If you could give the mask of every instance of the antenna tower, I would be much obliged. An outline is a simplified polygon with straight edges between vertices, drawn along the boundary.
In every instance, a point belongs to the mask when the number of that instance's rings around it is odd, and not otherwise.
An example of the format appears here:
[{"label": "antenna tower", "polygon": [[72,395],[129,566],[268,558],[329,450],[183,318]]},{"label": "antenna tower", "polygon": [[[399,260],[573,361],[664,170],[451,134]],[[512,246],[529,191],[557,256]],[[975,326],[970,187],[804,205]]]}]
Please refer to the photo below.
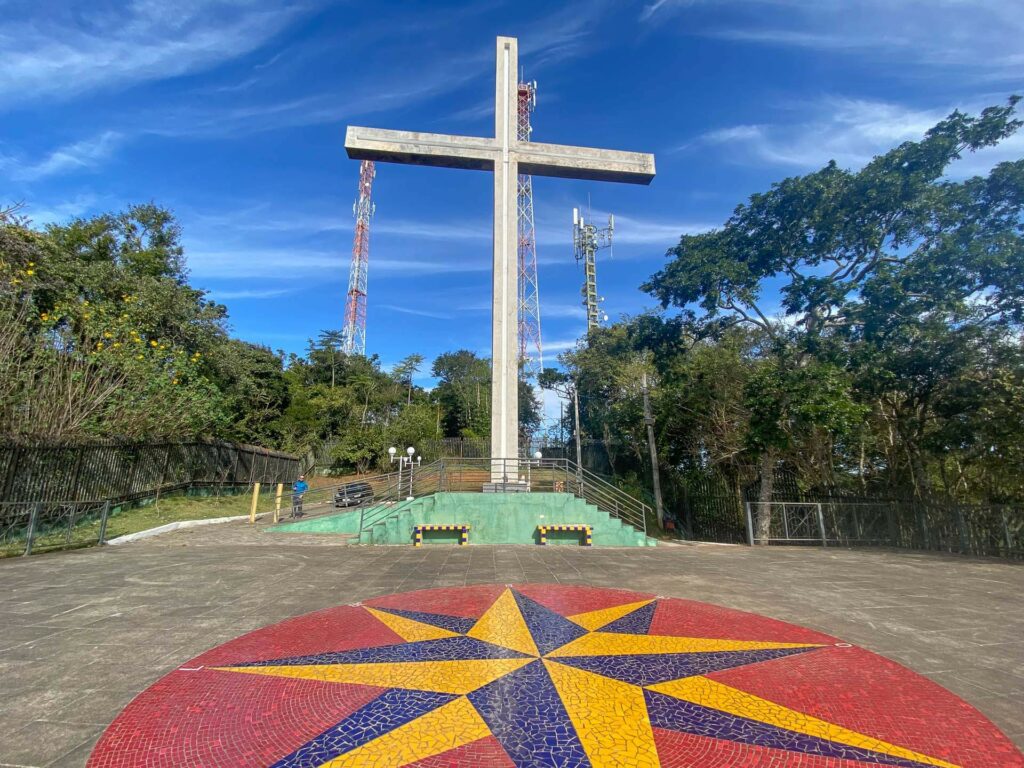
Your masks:
[{"label": "antenna tower", "polygon": [[343,332],[342,351],[347,354],[356,354],[365,355],[366,347],[366,314],[370,219],[376,209],[371,200],[372,182],[375,175],[375,165],[373,161],[363,160],[360,165],[358,197],[353,206],[353,213],[356,219]]},{"label": "antenna tower", "polygon": [[585,272],[585,279],[581,292],[587,315],[587,329],[588,333],[600,325],[601,321],[607,319],[607,315],[603,315],[599,304],[605,300],[597,295],[596,260],[597,249],[611,247],[614,229],[614,218],[610,214],[607,227],[600,229],[592,224],[586,224],[578,208],[573,208],[573,237],[574,255],[578,263],[583,261]]},{"label": "antenna tower", "polygon": [[[519,334],[520,356],[526,377],[536,377],[543,368],[543,358],[541,334],[533,196],[531,175],[519,174],[517,189],[519,292],[518,328]],[[530,115],[536,105],[537,81],[525,82],[518,83],[517,137],[519,141],[529,141],[531,133]]]}]

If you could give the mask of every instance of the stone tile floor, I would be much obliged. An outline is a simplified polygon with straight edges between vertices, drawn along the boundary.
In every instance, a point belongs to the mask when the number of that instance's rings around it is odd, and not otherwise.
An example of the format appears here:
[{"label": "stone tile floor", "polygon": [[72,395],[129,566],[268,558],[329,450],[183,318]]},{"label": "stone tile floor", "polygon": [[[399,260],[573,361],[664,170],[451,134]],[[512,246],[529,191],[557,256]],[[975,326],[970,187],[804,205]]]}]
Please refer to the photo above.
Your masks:
[{"label": "stone tile floor", "polygon": [[704,601],[780,619],[832,635],[895,660],[941,684],[982,711],[1019,745],[1024,745],[1024,639],[1024,566],[1008,562],[901,552],[681,545],[644,549],[591,549],[572,547],[481,547],[367,548],[336,546],[327,536],[268,536],[239,523],[184,530],[126,546],[0,561],[4,589],[0,597],[0,715],[5,726],[0,745],[0,766],[83,765],[100,733],[136,694],[188,659],[248,631],[309,611],[415,589],[512,582],[566,583],[621,588]]}]

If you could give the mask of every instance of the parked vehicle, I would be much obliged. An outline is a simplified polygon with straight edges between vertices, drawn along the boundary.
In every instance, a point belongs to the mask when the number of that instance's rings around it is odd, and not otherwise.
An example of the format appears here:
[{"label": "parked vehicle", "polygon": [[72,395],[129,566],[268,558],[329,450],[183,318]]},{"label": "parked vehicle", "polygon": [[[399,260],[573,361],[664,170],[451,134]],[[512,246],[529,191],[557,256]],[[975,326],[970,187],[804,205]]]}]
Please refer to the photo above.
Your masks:
[{"label": "parked vehicle", "polygon": [[353,482],[342,486],[335,492],[334,504],[336,508],[342,508],[363,505],[373,500],[374,496],[373,490],[369,483],[363,482]]}]

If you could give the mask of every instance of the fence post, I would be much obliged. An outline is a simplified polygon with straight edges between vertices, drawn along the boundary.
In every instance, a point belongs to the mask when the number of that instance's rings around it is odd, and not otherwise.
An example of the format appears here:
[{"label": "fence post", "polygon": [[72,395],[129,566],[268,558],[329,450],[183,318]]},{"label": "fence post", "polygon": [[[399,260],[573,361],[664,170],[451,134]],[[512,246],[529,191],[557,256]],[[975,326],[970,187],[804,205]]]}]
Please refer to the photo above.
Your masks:
[{"label": "fence post", "polygon": [[754,538],[753,521],[751,509],[751,502],[744,502],[746,515],[747,531],[748,544],[752,547],[754,546]]},{"label": "fence post", "polygon": [[1007,557],[1011,557],[1013,550],[1013,541],[1008,522],[1006,508],[1004,505],[1001,509],[1001,516],[1007,548]]},{"label": "fence post", "polygon": [[827,547],[827,537],[823,514],[822,511],[821,504],[820,502],[815,504],[816,508],[822,542],[822,547]]},{"label": "fence post", "polygon": [[70,547],[75,522],[77,509],[72,501],[70,508],[68,525],[65,537],[65,544]]},{"label": "fence post", "polygon": [[895,548],[899,548],[899,541],[897,540],[897,536],[895,524],[895,515],[893,509],[895,502],[890,502],[886,507],[887,524],[891,546]]},{"label": "fence post", "polygon": [[155,506],[159,506],[160,495],[166,480],[166,475],[169,463],[171,449],[170,444],[165,444],[165,452],[160,475],[156,491]]},{"label": "fence post", "polygon": [[28,525],[25,551],[23,556],[27,556],[31,554],[35,531],[38,519],[42,506],[42,502],[37,502],[32,507],[30,514]]},{"label": "fence post", "polygon": [[253,483],[253,488],[249,518],[249,523],[254,524],[256,520],[256,513],[260,489],[260,482]]},{"label": "fence post", "polygon": [[968,554],[968,539],[961,505],[958,504],[954,506],[960,543],[960,552],[963,554]]},{"label": "fence post", "polygon": [[275,524],[279,522],[283,491],[283,483],[278,483],[276,487],[275,500],[275,506],[273,520]]},{"label": "fence post", "polygon": [[98,544],[102,546],[105,542],[107,525],[111,504],[109,499],[104,502],[104,503],[101,515],[100,527],[98,540]]},{"label": "fence post", "polygon": [[921,531],[923,546],[924,550],[931,550],[930,533],[928,526],[927,519],[923,509],[921,505],[915,503],[915,507],[919,524]]}]

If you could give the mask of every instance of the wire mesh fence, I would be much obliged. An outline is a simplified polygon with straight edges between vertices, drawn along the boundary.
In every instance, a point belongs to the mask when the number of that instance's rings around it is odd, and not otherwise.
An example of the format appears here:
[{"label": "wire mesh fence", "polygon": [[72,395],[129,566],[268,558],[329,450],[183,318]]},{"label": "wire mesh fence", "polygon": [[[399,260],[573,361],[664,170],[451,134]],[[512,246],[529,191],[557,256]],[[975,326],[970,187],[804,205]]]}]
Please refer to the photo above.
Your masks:
[{"label": "wire mesh fence", "polygon": [[146,495],[199,485],[250,485],[255,482],[270,483],[290,481],[300,472],[299,460],[291,455],[258,447],[231,443],[196,441],[192,442],[140,443],[99,442],[84,444],[0,443],[0,502],[29,502],[86,501],[96,499],[129,500]]},{"label": "wire mesh fence", "polygon": [[14,502],[0,503],[0,557],[4,557],[81,547],[104,543],[111,506],[110,500],[97,501],[55,501],[26,503]]},{"label": "wire mesh fence", "polygon": [[829,499],[822,501],[750,501],[745,503],[747,541],[751,544],[806,544],[826,546],[878,546],[1024,559],[1024,507],[1013,505],[976,505],[897,500],[851,501]]}]

